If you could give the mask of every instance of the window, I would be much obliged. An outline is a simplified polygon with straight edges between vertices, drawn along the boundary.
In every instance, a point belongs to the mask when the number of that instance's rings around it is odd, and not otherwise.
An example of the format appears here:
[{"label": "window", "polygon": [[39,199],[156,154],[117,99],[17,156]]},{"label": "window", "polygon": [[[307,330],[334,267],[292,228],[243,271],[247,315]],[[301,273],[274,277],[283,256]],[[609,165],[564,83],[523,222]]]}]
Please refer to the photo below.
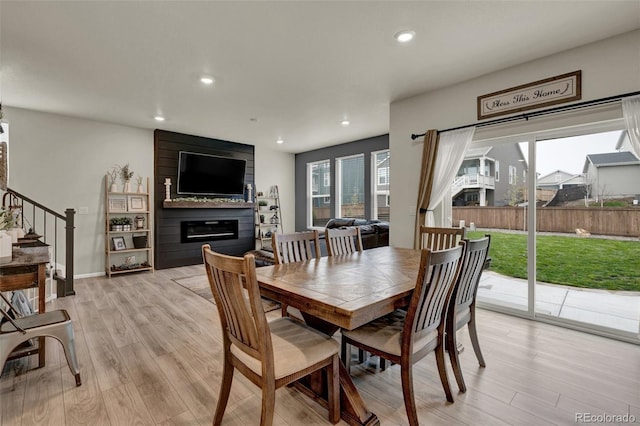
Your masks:
[{"label": "window", "polygon": [[516,169],[515,167],[510,165],[509,168],[509,184],[512,185],[516,183]]},{"label": "window", "polygon": [[373,208],[372,219],[376,219],[380,220],[389,221],[390,215],[389,205],[390,191],[390,150],[384,150],[372,153],[372,167],[374,175],[374,180],[375,184],[373,190]]},{"label": "window", "polygon": [[499,161],[495,161],[495,180],[497,183],[500,179],[500,163]]},{"label": "window", "polygon": [[365,211],[364,207],[365,203],[364,172],[364,154],[352,156],[346,157],[336,159],[336,183],[337,217],[361,218],[365,218]]},{"label": "window", "polygon": [[[307,163],[307,173],[308,175],[307,182],[311,183],[308,189],[309,215],[307,222],[308,226],[313,226],[324,227],[327,222],[332,216],[330,206],[331,198],[330,194],[331,190],[331,167],[330,160],[324,160],[319,162]],[[318,184],[322,181],[322,185]]]}]

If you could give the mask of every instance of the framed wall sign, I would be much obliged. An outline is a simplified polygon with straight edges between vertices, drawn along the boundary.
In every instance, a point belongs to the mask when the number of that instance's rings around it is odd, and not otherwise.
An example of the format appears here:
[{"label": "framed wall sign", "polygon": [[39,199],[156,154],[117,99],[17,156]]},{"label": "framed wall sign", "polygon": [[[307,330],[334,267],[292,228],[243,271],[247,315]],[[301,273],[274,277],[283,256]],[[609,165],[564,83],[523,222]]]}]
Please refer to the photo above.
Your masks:
[{"label": "framed wall sign", "polygon": [[145,196],[129,195],[128,198],[128,212],[145,212],[147,209]]},{"label": "framed wall sign", "polygon": [[581,70],[522,85],[477,97],[477,108],[478,120],[507,114],[581,99]]},{"label": "framed wall sign", "polygon": [[109,196],[109,204],[108,208],[110,213],[123,212],[127,212],[127,201],[126,196]]},{"label": "framed wall sign", "polygon": [[113,246],[113,250],[117,251],[126,249],[126,245],[125,242],[124,237],[120,236],[118,237],[112,237]]}]

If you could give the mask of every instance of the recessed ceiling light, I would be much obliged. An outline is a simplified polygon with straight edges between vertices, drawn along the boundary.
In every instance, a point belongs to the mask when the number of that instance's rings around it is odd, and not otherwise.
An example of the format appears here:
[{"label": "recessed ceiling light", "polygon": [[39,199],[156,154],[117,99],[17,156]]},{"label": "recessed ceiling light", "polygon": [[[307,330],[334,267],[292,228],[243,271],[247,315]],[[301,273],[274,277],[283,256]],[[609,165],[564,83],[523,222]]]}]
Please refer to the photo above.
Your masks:
[{"label": "recessed ceiling light", "polygon": [[346,126],[345,127],[350,125],[350,121],[345,119],[346,120],[342,120],[341,123],[342,126]]},{"label": "recessed ceiling light", "polygon": [[166,121],[165,120],[165,118],[163,116],[157,115],[153,118],[157,121],[160,122]]},{"label": "recessed ceiling light", "polygon": [[282,138],[278,138],[276,142],[278,144],[283,144],[283,142]]},{"label": "recessed ceiling light", "polygon": [[401,43],[405,43],[411,41],[415,36],[415,32],[411,30],[406,30],[398,32],[394,36],[394,37],[397,41]]},{"label": "recessed ceiling light", "polygon": [[206,85],[210,85],[214,83],[215,81],[215,79],[213,77],[209,76],[202,76],[200,79],[201,83],[205,84]]}]

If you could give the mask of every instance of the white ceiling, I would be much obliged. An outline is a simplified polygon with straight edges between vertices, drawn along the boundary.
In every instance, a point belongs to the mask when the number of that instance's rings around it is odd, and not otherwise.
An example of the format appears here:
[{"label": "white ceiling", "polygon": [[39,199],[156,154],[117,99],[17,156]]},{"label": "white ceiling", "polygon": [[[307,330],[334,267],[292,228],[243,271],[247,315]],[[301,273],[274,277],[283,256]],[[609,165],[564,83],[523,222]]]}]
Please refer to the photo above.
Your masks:
[{"label": "white ceiling", "polygon": [[[0,97],[4,105],[147,128],[155,128],[270,147],[290,152],[299,152],[389,132],[389,106],[391,102],[605,38],[640,28],[640,0],[630,1],[322,1],[74,1],[0,1],[1,28],[1,68]],[[416,39],[408,45],[399,45],[392,36],[401,29],[414,29]],[[214,75],[217,83],[207,88],[198,81],[201,74]],[[163,123],[154,122],[153,116],[160,113],[168,119]],[[340,125],[344,117],[352,122],[347,128]],[[274,143],[279,136],[285,141],[281,146]]]}]

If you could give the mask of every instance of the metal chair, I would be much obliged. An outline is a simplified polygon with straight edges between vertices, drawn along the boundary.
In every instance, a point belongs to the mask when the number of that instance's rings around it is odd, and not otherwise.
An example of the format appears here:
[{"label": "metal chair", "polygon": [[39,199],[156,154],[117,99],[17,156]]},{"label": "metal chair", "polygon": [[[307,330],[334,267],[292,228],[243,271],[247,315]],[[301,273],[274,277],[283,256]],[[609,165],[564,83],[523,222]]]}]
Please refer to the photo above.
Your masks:
[{"label": "metal chair", "polygon": [[232,384],[234,368],[262,389],[261,425],[272,425],[275,406],[275,390],[326,367],[327,373],[328,402],[329,420],[335,424],[340,420],[340,404],[338,343],[330,337],[290,318],[280,317],[268,322],[263,309],[255,271],[255,259],[249,254],[241,258],[229,256],[213,252],[208,244],[202,246],[202,254],[212,292],[215,300],[223,331],[223,375],[213,425],[219,425],[223,418]]},{"label": "metal chair", "polygon": [[[53,337],[62,344],[68,365],[75,378],[76,386],[81,386],[81,379],[75,349],[75,342],[72,322],[66,310],[57,310],[21,317],[14,318],[6,311],[0,307],[0,312],[7,321],[0,324],[0,366],[4,366],[11,352],[20,344],[33,338],[42,337]],[[18,312],[6,297],[0,292],[1,297],[13,313]]]}]

